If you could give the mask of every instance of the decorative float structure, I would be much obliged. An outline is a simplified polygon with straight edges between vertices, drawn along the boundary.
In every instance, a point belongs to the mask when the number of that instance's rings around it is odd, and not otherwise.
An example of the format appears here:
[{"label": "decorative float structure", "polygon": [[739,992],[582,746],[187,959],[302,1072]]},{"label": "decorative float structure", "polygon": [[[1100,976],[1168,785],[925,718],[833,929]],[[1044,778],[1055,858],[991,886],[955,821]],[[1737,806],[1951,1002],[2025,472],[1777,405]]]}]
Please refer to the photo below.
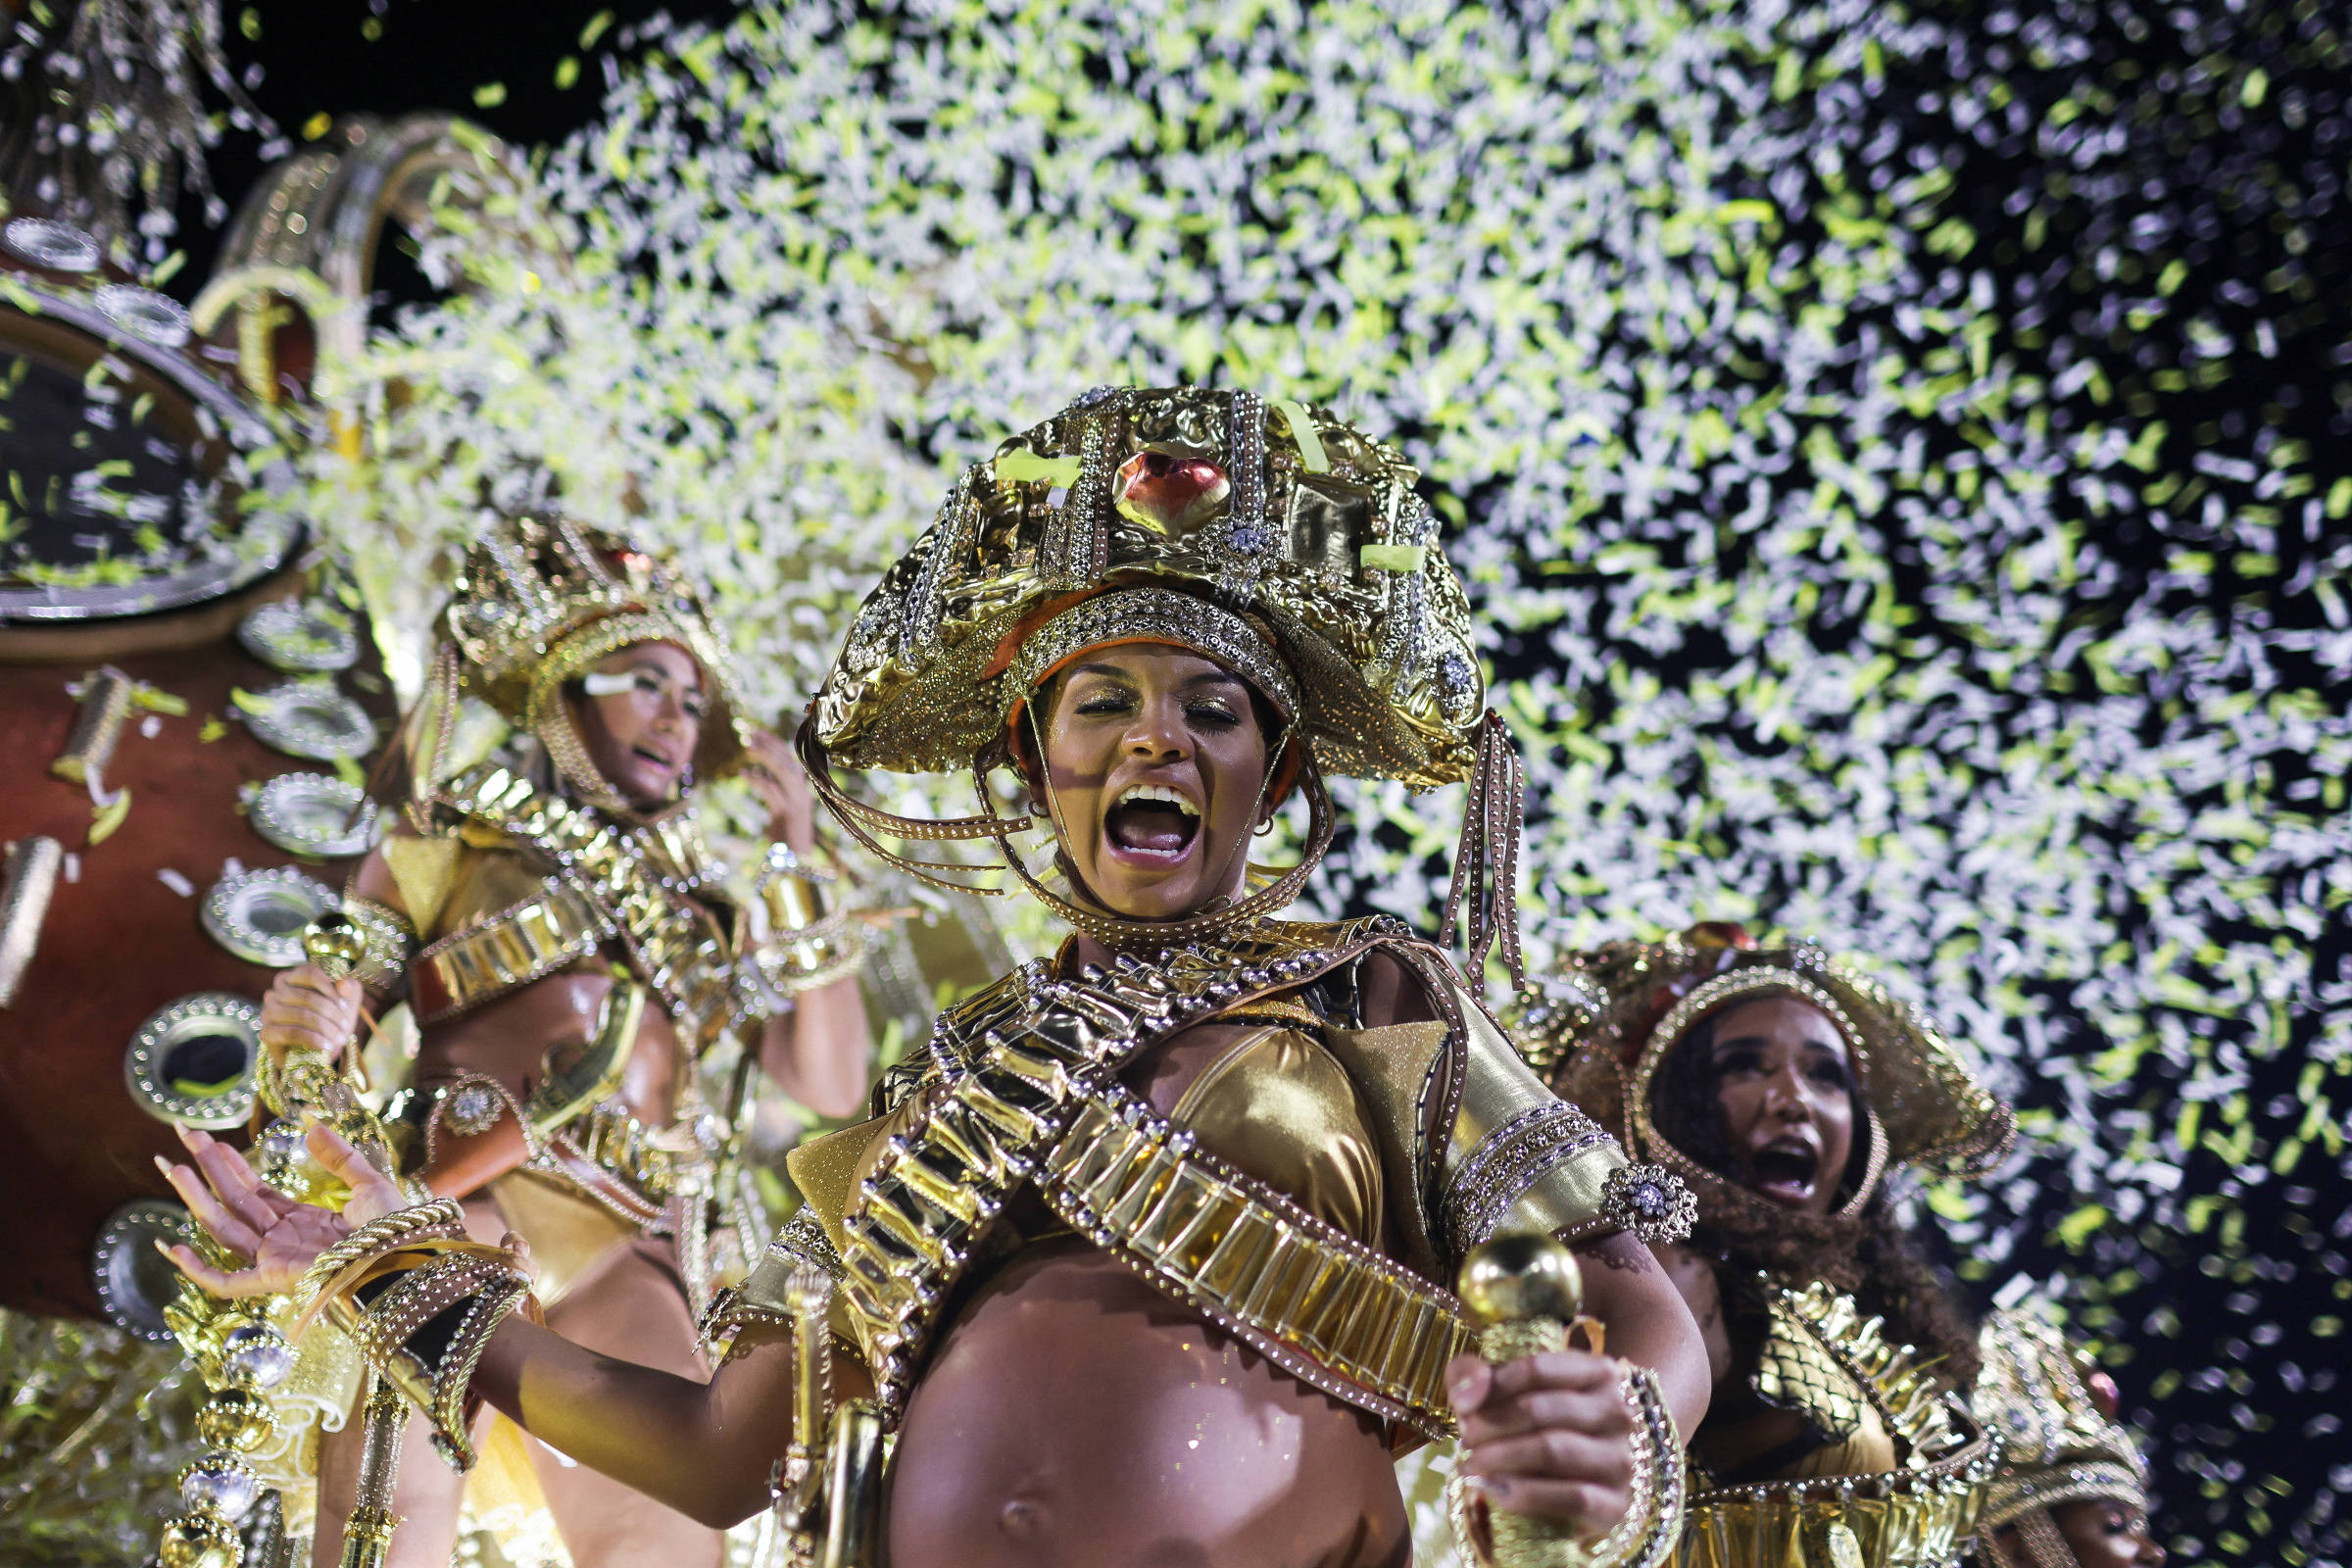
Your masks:
[{"label": "decorative float structure", "polygon": [[283,444],[321,422],[276,416],[318,399],[322,371],[360,345],[376,252],[391,224],[422,231],[437,205],[475,209],[508,173],[501,144],[441,115],[353,119],[268,172],[231,222],[220,271],[188,309],[130,280],[97,236],[57,219],[19,215],[0,227],[0,817],[9,843],[0,887],[0,1166],[11,1189],[50,1195],[0,1216],[0,1244],[18,1263],[0,1286],[0,1305],[44,1314],[98,1315],[158,1340],[173,1284],[149,1240],[179,1222],[149,1156],[175,1148],[170,1123],[235,1130],[250,1120],[259,998],[380,828],[361,783],[392,739],[397,707],[363,608],[291,509]]}]

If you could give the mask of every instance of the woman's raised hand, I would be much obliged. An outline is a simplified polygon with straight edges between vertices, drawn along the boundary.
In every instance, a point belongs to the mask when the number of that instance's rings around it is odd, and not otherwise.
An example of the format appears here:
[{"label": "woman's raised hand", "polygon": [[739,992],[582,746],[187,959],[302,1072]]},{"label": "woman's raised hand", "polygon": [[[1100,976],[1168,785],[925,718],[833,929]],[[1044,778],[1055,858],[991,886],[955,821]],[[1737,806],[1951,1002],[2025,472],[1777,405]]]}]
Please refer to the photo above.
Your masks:
[{"label": "woman's raised hand", "polygon": [[1565,1348],[1493,1366],[1475,1356],[1458,1356],[1448,1368],[1450,1398],[1461,1424],[1462,1467],[1474,1487],[1497,1509],[1565,1519],[1589,1537],[1614,1529],[1632,1505],[1635,1430],[1633,1413],[1620,1390],[1621,1364],[1612,1357]]},{"label": "woman's raised hand", "polygon": [[340,1212],[293,1200],[264,1185],[239,1152],[195,1129],[179,1129],[194,1165],[176,1165],[158,1157],[157,1164],[198,1223],[246,1266],[229,1272],[216,1266],[190,1246],[158,1244],[159,1250],[194,1283],[213,1296],[230,1298],[281,1294],[294,1288],[314,1260],[364,1223],[406,1206],[408,1201],[394,1181],[324,1124],[313,1124],[305,1138],[313,1157],[349,1187],[351,1196]]},{"label": "woman's raised hand", "polygon": [[259,1037],[273,1061],[281,1061],[287,1049],[307,1049],[322,1053],[330,1061],[336,1058],[358,1030],[364,994],[360,981],[350,978],[335,980],[314,965],[304,964],[279,973],[264,997]]},{"label": "woman's raised hand", "polygon": [[769,837],[806,856],[813,847],[813,794],[799,760],[785,741],[767,730],[755,730],[747,738],[744,772],[769,813]]}]

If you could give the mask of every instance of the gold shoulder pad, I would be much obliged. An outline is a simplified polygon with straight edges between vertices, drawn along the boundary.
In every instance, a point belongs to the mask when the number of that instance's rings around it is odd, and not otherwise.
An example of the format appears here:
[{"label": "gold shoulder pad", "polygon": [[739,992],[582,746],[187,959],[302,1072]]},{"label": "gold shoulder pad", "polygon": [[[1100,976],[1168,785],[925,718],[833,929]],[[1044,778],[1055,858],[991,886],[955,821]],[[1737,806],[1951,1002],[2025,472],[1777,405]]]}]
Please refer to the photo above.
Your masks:
[{"label": "gold shoulder pad", "polygon": [[454,834],[425,837],[396,835],[386,838],[378,850],[394,879],[413,930],[420,934],[432,931],[453,887],[458,863],[467,847]]}]

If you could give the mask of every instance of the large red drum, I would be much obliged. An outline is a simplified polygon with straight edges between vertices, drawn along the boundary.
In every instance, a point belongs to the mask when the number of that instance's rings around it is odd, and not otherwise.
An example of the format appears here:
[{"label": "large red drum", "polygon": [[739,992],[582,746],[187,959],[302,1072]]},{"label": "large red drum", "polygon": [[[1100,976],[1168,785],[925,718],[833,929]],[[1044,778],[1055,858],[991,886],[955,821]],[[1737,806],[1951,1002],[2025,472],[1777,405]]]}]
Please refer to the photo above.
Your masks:
[{"label": "large red drum", "polygon": [[171,1120],[241,1129],[250,1103],[256,1007],[277,965],[299,958],[301,927],[339,887],[375,823],[350,780],[392,737],[393,702],[362,614],[302,560],[309,542],[298,518],[251,507],[239,460],[268,451],[271,433],[221,372],[233,357],[201,343],[174,303],[109,275],[88,242],[61,225],[20,218],[0,232],[0,836],[9,846],[0,883],[0,1191],[1,1305],[51,1314],[103,1315],[154,1337],[171,1279],[145,1238],[173,1213],[152,1156],[176,1149]]}]

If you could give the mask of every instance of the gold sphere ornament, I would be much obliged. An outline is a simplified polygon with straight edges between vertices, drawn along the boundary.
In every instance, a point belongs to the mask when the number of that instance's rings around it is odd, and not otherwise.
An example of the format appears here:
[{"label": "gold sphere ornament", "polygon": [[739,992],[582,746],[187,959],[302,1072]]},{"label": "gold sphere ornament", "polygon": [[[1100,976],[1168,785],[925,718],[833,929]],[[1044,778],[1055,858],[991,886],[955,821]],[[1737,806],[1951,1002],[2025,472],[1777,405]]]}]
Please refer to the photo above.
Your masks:
[{"label": "gold sphere ornament", "polygon": [[218,1510],[208,1507],[196,1507],[170,1521],[162,1532],[158,1554],[161,1568],[240,1568],[244,1547],[233,1524]]},{"label": "gold sphere ornament", "polygon": [[266,1319],[232,1307],[216,1310],[202,1321],[199,1331],[200,1337],[199,1354],[207,1361],[218,1362],[230,1337],[244,1331],[266,1326]]},{"label": "gold sphere ornament", "polygon": [[321,913],[310,923],[303,935],[304,950],[309,961],[332,979],[341,980],[356,972],[367,952],[366,938],[354,921],[339,910]]},{"label": "gold sphere ornament", "polygon": [[1546,1233],[1500,1235],[1473,1249],[1464,1260],[1458,1276],[1458,1294],[1472,1325],[1479,1328],[1545,1318],[1563,1326],[1573,1323],[1583,1310],[1584,1291],[1580,1265],[1568,1247]]},{"label": "gold sphere ornament", "polygon": [[275,1434],[276,1418],[268,1401],[258,1394],[232,1389],[219,1392],[197,1412],[195,1423],[199,1437],[212,1447],[242,1453],[257,1450]]}]

